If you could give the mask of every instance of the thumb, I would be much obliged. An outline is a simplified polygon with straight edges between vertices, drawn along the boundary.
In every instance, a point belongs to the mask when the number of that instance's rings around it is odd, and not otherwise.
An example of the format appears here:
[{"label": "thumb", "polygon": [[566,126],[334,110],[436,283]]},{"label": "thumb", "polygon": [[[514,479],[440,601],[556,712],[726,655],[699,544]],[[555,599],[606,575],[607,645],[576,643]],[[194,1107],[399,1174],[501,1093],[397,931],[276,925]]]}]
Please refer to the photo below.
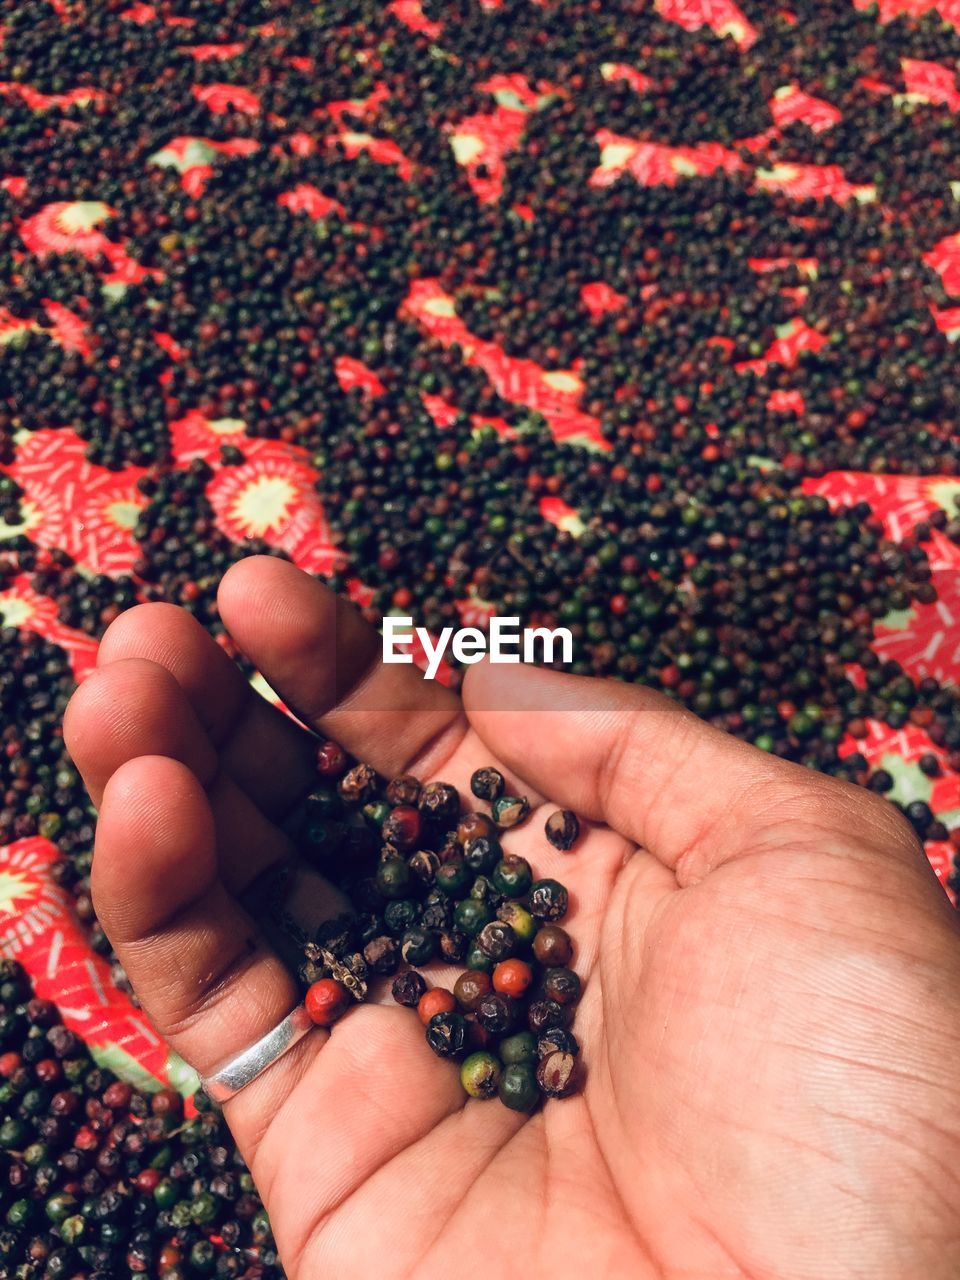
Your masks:
[{"label": "thumb", "polygon": [[522,665],[505,666],[484,662],[470,668],[463,685],[463,701],[470,723],[492,752],[534,788],[591,820],[603,822],[647,849],[676,873],[680,884],[694,883],[742,852],[764,847],[764,834],[782,840],[785,825],[819,831],[826,852],[833,841],[838,852],[854,848],[868,855],[916,856],[918,845],[911,828],[894,808],[875,794],[776,758],[707,724],[667,697],[649,689]]}]

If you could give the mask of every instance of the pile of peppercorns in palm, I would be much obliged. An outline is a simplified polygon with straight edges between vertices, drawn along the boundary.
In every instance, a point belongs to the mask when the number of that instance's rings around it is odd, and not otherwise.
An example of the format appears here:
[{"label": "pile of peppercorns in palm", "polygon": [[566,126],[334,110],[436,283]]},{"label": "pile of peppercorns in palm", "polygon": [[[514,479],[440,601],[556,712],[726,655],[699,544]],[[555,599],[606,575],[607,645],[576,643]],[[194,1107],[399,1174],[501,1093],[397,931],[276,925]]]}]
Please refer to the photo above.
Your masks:
[{"label": "pile of peppercorns in palm", "polygon": [[[904,791],[893,760],[868,744],[874,726],[926,735],[916,771],[935,785],[960,770],[960,705],[944,649],[919,637],[902,665],[878,651],[878,633],[941,605],[932,551],[960,543],[957,491],[956,262],[951,239],[960,228],[959,33],[935,12],[887,21],[847,0],[743,1],[722,35],[709,29],[710,5],[637,6],[632,0],[420,0],[387,5],[369,0],[0,1],[0,656],[0,846],[40,835],[62,851],[56,871],[97,951],[112,959],[88,893],[94,814],[62,741],[60,719],[92,640],[138,600],[167,600],[192,612],[234,654],[216,613],[215,588],[226,567],[252,550],[288,557],[352,595],[373,623],[397,611],[436,631],[497,613],[574,633],[574,671],[649,684],[760,748],[894,796],[929,847],[960,840],[943,806]],[[461,840],[379,863],[370,814],[317,858],[370,860],[367,937],[355,924],[326,938],[380,974],[427,951],[469,968],[457,991],[422,994],[433,1046],[497,1052],[503,1080],[537,1064],[543,1035],[569,1036],[566,1027],[484,1028],[529,966],[527,1023],[562,949],[544,960],[501,911],[524,896]],[[877,483],[919,480],[894,521]],[[830,472],[854,473],[844,507],[828,502]],[[316,835],[344,798],[311,800]],[[498,960],[492,948],[508,923],[520,943]],[[447,916],[490,912],[474,935]],[[475,1088],[488,1090],[495,1070],[482,1059]],[[419,983],[404,969],[399,994],[410,1002]],[[45,465],[32,450],[63,443]]]},{"label": "pile of peppercorns in palm", "polygon": [[[554,879],[536,879],[527,859],[504,852],[499,835],[526,822],[531,810],[526,797],[505,794],[505,777],[492,766],[476,770],[469,781],[473,796],[490,804],[491,813],[463,812],[457,788],[438,780],[425,785],[407,773],[383,786],[374,769],[364,764],[351,766],[341,746],[327,741],[318,750],[318,773],[328,784],[308,796],[298,837],[306,858],[348,893],[355,910],[323,925],[307,943],[300,975],[306,986],[306,1008],[315,1022],[326,1027],[368,994],[368,982],[395,974],[391,994],[399,1004],[415,1008],[426,1029],[426,1042],[436,1055],[460,1061],[460,1079],[468,1095],[482,1100],[497,1095],[509,1109],[533,1111],[543,1097],[565,1097],[576,1090],[579,1044],[569,1028],[582,989],[578,975],[569,967],[574,947],[568,933],[556,923],[568,913],[568,894]],[[579,820],[571,811],[557,810],[545,822],[545,838],[554,848],[571,851],[579,835]],[[418,969],[436,962],[463,967],[450,988],[429,985]]]},{"label": "pile of peppercorns in palm", "polygon": [[200,1093],[188,1118],[182,1096],[171,1089],[147,1094],[95,1064],[81,1038],[62,1024],[55,1005],[33,996],[27,974],[14,960],[0,960],[0,1273],[21,1280],[113,1280],[120,1275],[147,1275],[172,1280],[203,1276],[267,1280],[281,1276],[267,1216],[219,1112]]}]

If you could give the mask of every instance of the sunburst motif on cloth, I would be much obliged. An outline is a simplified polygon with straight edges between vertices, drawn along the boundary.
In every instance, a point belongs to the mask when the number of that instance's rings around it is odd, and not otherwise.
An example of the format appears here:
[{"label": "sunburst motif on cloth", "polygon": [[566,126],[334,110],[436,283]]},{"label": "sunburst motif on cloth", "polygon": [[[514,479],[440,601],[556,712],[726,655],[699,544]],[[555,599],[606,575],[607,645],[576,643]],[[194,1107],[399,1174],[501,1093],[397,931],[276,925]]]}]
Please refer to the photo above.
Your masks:
[{"label": "sunburst motif on cloth", "polygon": [[[69,428],[43,429],[30,433],[18,444],[14,461],[2,467],[25,491],[21,506],[26,530],[39,546],[66,550],[81,566],[97,573],[117,574],[129,572],[140,551],[131,533],[146,499],[135,486],[145,468],[130,466],[115,472],[86,460],[86,443]],[[0,538],[12,536],[18,530],[0,527]]]},{"label": "sunburst motif on cloth", "polygon": [[277,441],[257,439],[244,442],[245,463],[221,469],[208,484],[206,492],[216,514],[218,527],[233,540],[259,538],[288,552],[296,565],[311,572],[330,573],[344,558],[333,545],[329,527],[315,487],[316,474],[304,449]]}]

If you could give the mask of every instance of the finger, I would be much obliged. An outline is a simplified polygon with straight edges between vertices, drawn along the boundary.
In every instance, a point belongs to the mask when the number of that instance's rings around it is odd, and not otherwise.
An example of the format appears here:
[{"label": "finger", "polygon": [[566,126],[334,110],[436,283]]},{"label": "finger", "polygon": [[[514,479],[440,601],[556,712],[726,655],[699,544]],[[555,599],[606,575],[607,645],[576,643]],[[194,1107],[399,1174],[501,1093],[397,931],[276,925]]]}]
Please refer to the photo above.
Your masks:
[{"label": "finger", "polygon": [[[287,715],[258,695],[240,670],[202,625],[183,609],[165,603],[149,603],[124,612],[106,630],[98,651],[98,667],[132,656],[147,659],[167,669],[182,688],[210,742],[219,751],[222,765],[252,802],[271,817],[281,819],[314,784],[315,742]],[[269,771],[262,768],[265,758],[272,762]]]},{"label": "finger", "polygon": [[166,756],[185,765],[208,791],[222,862],[222,875],[231,891],[241,891],[269,867],[290,860],[294,851],[290,840],[264,816],[233,779],[219,769],[218,757],[180,686],[166,668],[141,658],[128,658],[98,668],[77,688],[64,717],[64,739],[94,802],[99,806],[111,776],[126,762],[144,755]]},{"label": "finger", "polygon": [[256,556],[237,562],[222,579],[218,599],[221,616],[236,643],[304,722],[340,741],[348,750],[388,776],[413,767],[425,773],[448,756],[465,729],[459,699],[442,685],[426,680],[412,665],[381,665],[381,639],[351,604],[293,565],[271,557]]},{"label": "finger", "polygon": [[[281,1021],[299,1001],[292,977],[264,941],[251,919],[228,893],[219,877],[214,818],[200,782],[183,763],[164,757],[146,756],[124,762],[107,781],[98,825],[92,875],[92,892],[97,913],[144,1007],[160,1034],[202,1075],[250,1045]],[[264,1124],[283,1101],[322,1042],[322,1033],[314,1031],[225,1106],[230,1125],[248,1157],[261,1136]]]},{"label": "finger", "polygon": [[472,727],[497,755],[562,805],[608,825],[645,847],[676,872],[680,884],[694,883],[745,848],[744,833],[749,829],[754,849],[765,829],[781,831],[794,818],[823,828],[825,842],[847,838],[873,850],[915,850],[907,825],[893,809],[875,796],[775,758],[704,723],[675,702],[651,690],[524,666],[495,666],[482,662],[469,671],[462,687],[465,710]]}]

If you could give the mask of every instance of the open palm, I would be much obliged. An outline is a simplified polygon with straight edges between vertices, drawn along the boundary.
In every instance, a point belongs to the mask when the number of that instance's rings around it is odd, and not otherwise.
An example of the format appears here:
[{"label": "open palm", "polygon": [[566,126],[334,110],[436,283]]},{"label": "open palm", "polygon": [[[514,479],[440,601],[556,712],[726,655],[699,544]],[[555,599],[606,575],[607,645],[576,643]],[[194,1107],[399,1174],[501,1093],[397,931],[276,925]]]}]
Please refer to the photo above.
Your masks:
[{"label": "open palm", "polygon": [[[905,824],[878,798],[771,759],[709,728],[653,692],[522,668],[472,668],[461,701],[407,667],[380,667],[378,638],[346,604],[284,562],[254,557],[230,570],[221,589],[221,613],[232,636],[301,718],[389,776],[405,770],[454,782],[465,795],[470,772],[492,762],[542,807],[503,844],[570,888],[575,964],[586,988],[575,1022],[587,1070],[583,1092],[525,1119],[496,1104],[465,1100],[455,1068],[428,1053],[417,1017],[390,1003],[354,1008],[329,1034],[317,1029],[224,1108],[266,1205],[290,1280],[464,1276],[649,1277],[949,1277],[960,1264],[960,1134],[952,1083],[960,1042],[960,947],[951,911]],[[297,1002],[295,985],[236,899],[268,867],[294,855],[282,824],[311,785],[316,740],[258,696],[203,628],[172,606],[147,605],[120,616],[102,641],[98,669],[79,689],[67,714],[67,742],[100,809],[93,881],[96,908],[148,1012],[176,1049],[203,1073],[259,1037]],[[572,855],[558,854],[543,839],[543,816],[560,804],[592,820]],[[336,894],[314,878],[300,890],[297,911],[314,924],[337,909]]]}]

